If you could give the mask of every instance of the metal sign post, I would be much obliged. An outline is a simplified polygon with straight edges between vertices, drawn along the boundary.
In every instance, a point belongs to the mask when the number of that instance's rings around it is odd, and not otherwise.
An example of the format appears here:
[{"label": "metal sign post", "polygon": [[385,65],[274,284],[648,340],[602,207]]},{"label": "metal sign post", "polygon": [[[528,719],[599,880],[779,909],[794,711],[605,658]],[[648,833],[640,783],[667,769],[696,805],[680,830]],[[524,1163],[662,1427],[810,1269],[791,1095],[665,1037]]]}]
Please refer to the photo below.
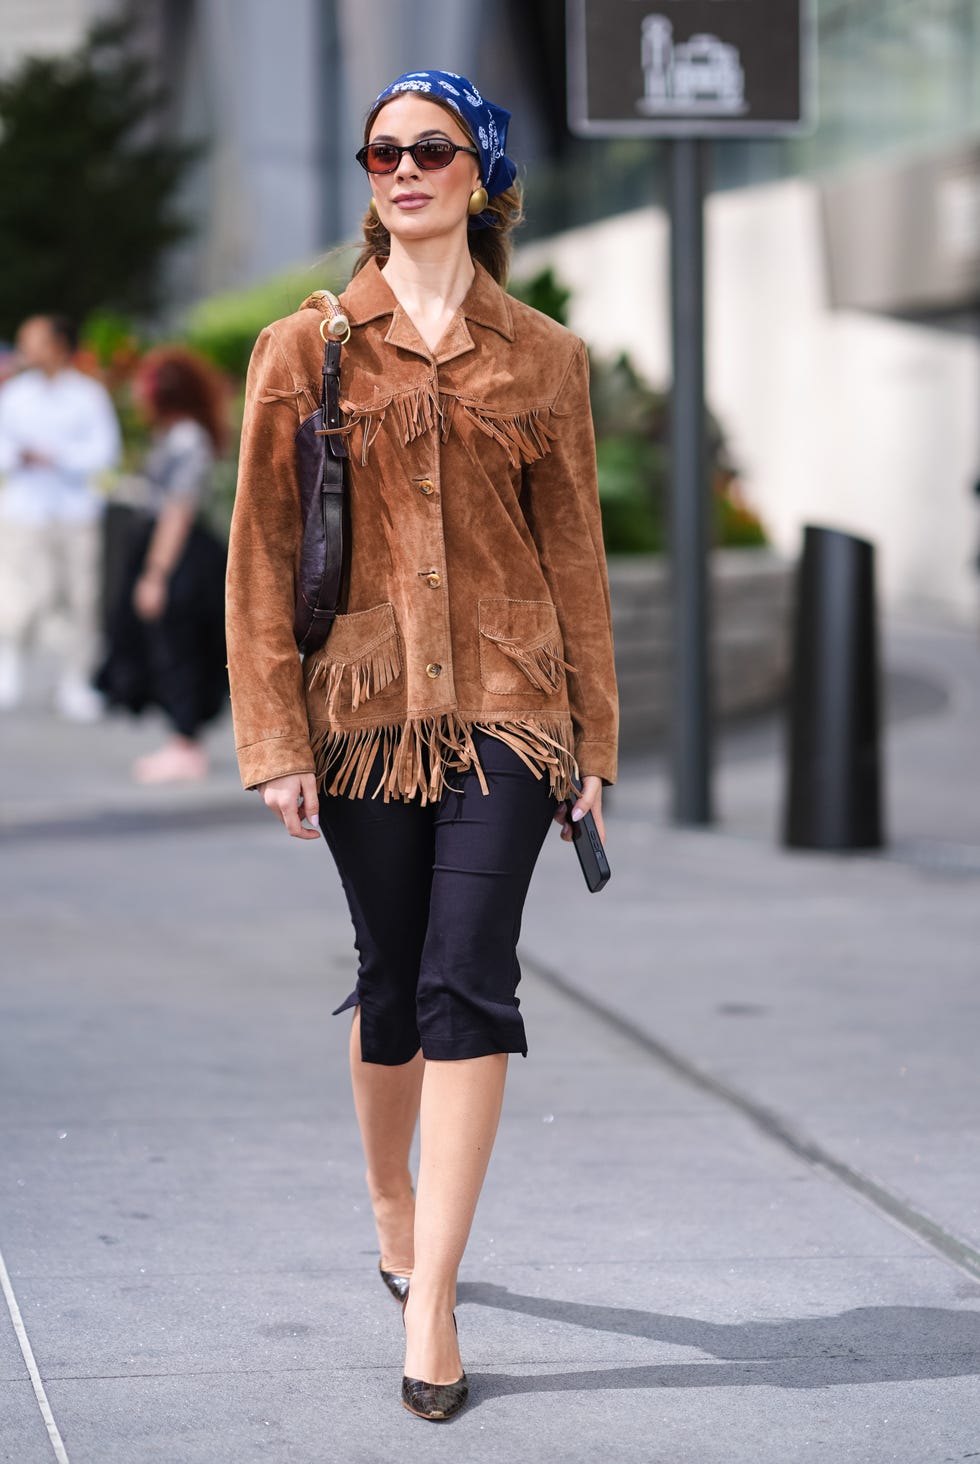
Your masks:
[{"label": "metal sign post", "polygon": [[806,64],[811,16],[808,0],[568,0],[569,128],[582,136],[668,138],[671,235],[671,312],[673,379],[671,406],[671,544],[673,628],[672,766],[674,819],[682,825],[705,825],[712,821],[709,597],[710,491],[707,468],[704,375],[704,205],[708,138],[715,136],[770,136],[806,130],[812,81]]},{"label": "metal sign post", "polygon": [[670,497],[671,599],[673,622],[671,753],[673,776],[673,816],[681,825],[706,825],[712,822],[711,769],[710,607],[709,600],[710,495],[706,445],[704,347],[704,205],[707,144],[695,138],[671,143],[669,160],[671,320],[673,380],[670,413]]}]

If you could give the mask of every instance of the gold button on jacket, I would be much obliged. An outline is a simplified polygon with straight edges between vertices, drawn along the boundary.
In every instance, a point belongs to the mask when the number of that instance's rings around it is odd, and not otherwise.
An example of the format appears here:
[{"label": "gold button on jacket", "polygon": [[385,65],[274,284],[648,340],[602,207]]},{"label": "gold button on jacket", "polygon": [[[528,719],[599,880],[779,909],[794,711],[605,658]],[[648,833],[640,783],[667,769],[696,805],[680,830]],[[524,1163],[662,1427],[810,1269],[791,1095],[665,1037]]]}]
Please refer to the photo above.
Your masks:
[{"label": "gold button on jacket", "polygon": [[315,768],[327,791],[352,796],[437,797],[448,770],[480,766],[471,734],[479,728],[505,741],[563,797],[573,768],[613,782],[616,771],[617,705],[607,582],[601,534],[585,347],[570,331],[507,295],[478,264],[473,285],[433,354],[389,288],[375,260],[356,275],[340,299],[353,329],[341,357],[341,409],[347,447],[351,542],[348,597],[323,649],[301,662],[292,637],[294,578],[301,536],[294,458],[295,428],[318,406],[323,353],[320,296],[261,332],[250,365],[228,572],[228,651],[236,741],[244,785]]}]

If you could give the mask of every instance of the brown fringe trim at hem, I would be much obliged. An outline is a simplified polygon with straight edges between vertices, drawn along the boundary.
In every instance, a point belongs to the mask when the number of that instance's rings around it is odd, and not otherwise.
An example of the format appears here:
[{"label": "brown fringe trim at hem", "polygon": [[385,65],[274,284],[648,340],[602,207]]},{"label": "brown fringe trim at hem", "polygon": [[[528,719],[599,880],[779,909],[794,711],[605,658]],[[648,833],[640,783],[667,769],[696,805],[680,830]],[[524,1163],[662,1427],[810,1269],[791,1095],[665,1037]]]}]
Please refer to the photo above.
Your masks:
[{"label": "brown fringe trim at hem", "polygon": [[[311,740],[319,788],[329,794],[360,798],[382,795],[384,801],[419,798],[423,806],[437,799],[449,782],[447,772],[474,770],[485,795],[489,791],[471,733],[479,730],[507,744],[537,778],[548,775],[551,794],[559,800],[569,797],[572,776],[577,776],[570,724],[560,721],[464,721],[451,711],[432,717],[413,718],[403,723],[345,730],[329,728],[313,733]],[[373,788],[368,787],[379,751],[382,757],[381,775]]]}]

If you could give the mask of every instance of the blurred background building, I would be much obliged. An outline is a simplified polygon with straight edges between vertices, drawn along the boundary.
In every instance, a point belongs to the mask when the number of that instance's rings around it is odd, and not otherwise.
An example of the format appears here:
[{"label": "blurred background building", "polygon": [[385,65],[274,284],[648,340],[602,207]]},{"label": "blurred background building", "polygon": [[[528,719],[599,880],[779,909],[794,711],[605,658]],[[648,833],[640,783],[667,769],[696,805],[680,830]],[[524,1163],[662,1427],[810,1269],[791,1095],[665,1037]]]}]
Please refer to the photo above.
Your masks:
[{"label": "blurred background building", "polygon": [[[980,462],[980,0],[817,0],[819,125],[803,139],[715,144],[709,218],[709,396],[751,493],[779,548],[796,551],[802,522],[832,523],[872,537],[880,547],[884,592],[890,604],[930,605],[962,617],[976,613],[977,506],[972,490]],[[174,308],[308,260],[356,234],[368,190],[353,158],[365,110],[381,86],[399,71],[425,65],[473,73],[488,93],[514,111],[510,150],[526,166],[528,221],[518,274],[550,262],[574,292],[570,322],[599,353],[626,349],[657,384],[668,378],[667,221],[661,205],[663,148],[645,141],[582,141],[565,127],[564,0],[191,0],[0,0],[0,68],[7,72],[23,55],[70,48],[94,19],[127,11],[137,19],[136,40],[171,89],[170,129],[208,144],[184,191],[197,233],[173,255],[169,292]]]}]

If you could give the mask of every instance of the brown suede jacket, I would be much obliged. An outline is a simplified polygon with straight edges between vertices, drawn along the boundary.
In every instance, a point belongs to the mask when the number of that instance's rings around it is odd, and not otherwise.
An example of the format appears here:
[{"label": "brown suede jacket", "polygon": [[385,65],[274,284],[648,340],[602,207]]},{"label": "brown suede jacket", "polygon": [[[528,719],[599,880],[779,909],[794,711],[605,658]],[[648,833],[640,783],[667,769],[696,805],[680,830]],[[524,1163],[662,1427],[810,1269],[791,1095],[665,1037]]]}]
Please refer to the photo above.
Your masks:
[{"label": "brown suede jacket", "polygon": [[[321,296],[261,332],[248,373],[239,480],[230,541],[227,591],[229,665],[236,739],[243,783],[250,788],[275,776],[315,770],[329,793],[436,798],[448,769],[480,767],[471,733],[479,728],[506,742],[564,798],[574,766],[609,783],[615,779],[618,717],[607,580],[601,532],[585,347],[570,331],[507,295],[481,267],[433,357],[372,260],[340,297],[353,329],[341,359],[341,405],[348,449],[351,551],[346,612],[337,616],[324,649],[301,662],[292,637],[294,581],[300,538],[299,502],[294,469],[294,433],[318,404],[323,354]],[[381,750],[381,780],[370,773]]]}]

